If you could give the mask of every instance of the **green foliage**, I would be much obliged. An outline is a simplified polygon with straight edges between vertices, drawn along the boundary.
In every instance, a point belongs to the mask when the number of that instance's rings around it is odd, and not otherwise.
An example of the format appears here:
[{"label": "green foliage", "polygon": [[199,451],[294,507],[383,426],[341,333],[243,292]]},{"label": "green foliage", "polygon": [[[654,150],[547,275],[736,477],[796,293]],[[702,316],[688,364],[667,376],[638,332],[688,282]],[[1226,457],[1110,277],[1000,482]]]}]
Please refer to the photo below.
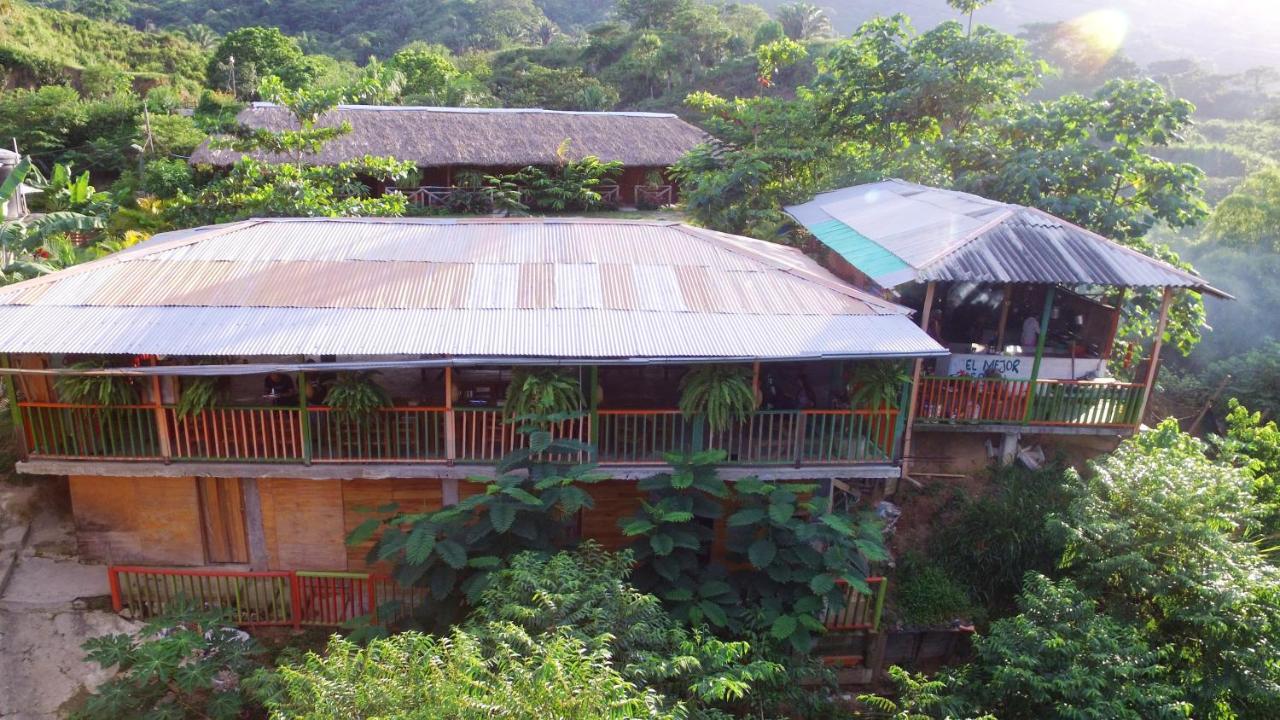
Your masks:
[{"label": "green foliage", "polygon": [[171,199],[179,195],[188,194],[194,192],[194,178],[191,168],[185,161],[178,159],[156,159],[145,165],[139,186],[139,190],[162,199]]},{"label": "green foliage", "polygon": [[1246,470],[1253,478],[1253,496],[1260,512],[1259,523],[1261,532],[1270,546],[1280,540],[1280,430],[1274,421],[1263,422],[1261,414],[1257,412],[1251,413],[1234,398],[1229,403],[1225,422],[1228,429],[1224,437],[1212,439],[1219,457],[1229,464]]},{"label": "green foliage", "polygon": [[54,162],[103,171],[118,172],[131,164],[130,147],[139,136],[141,104],[133,95],[121,94],[99,99],[84,99],[70,86],[46,85],[35,90],[18,89],[0,92],[0,132],[17,142],[22,151]]},{"label": "green foliage", "polygon": [[225,175],[200,188],[192,195],[180,195],[164,210],[167,220],[177,226],[192,226],[234,221],[257,217],[336,217],[399,216],[405,214],[406,202],[402,195],[391,193],[378,198],[370,197],[370,189],[364,183],[365,177],[392,184],[411,170],[411,163],[381,158],[368,157],[359,162],[348,162],[330,166],[299,166],[292,164],[269,164],[246,157],[238,161]]},{"label": "green foliage", "polygon": [[539,107],[556,110],[609,110],[619,103],[619,93],[614,87],[588,74],[582,68],[549,68],[522,60],[496,68],[489,82],[490,91],[507,105],[513,107]]},{"label": "green foliage", "polygon": [[749,369],[736,366],[710,364],[697,366],[682,377],[680,383],[682,393],[679,405],[681,412],[687,417],[701,416],[705,417],[711,430],[718,431],[726,429],[736,422],[745,421],[755,409],[757,404]]},{"label": "green foliage", "polygon": [[[876,717],[886,718],[890,720],[931,720],[954,703],[948,692],[947,681],[929,678],[922,674],[913,674],[895,665],[888,668],[887,673],[894,686],[896,696],[892,699],[872,694],[860,694],[857,699],[877,713]],[[994,716],[985,715],[973,720],[996,720]],[[957,717],[949,713],[944,716],[948,718]]]},{"label": "green foliage", "polygon": [[513,175],[503,176],[499,181],[508,181],[525,192],[530,201],[530,209],[559,212],[577,210],[591,210],[603,207],[603,199],[599,190],[603,184],[621,173],[622,165],[619,161],[602,162],[597,157],[588,156],[576,161],[567,160],[568,144],[567,139],[561,146],[558,153],[560,160],[558,164],[548,169],[530,166]]},{"label": "green foliage", "polygon": [[464,600],[474,602],[487,587],[495,570],[502,568],[510,557],[526,550],[552,552],[564,544],[570,522],[580,510],[591,509],[594,500],[582,486],[603,480],[591,464],[559,465],[554,460],[588,452],[590,448],[577,440],[555,438],[550,430],[538,429],[537,425],[518,428],[528,439],[527,445],[507,455],[497,466],[498,476],[492,479],[474,478],[485,490],[434,512],[398,513],[386,518],[368,520],[350,534],[348,544],[359,544],[381,531],[369,560],[390,561],[395,566],[394,577],[403,585],[418,585],[430,588],[433,619],[446,623]]},{"label": "green foliage", "polygon": [[[645,478],[637,487],[651,496],[636,516],[619,522],[624,534],[638,538],[633,548],[640,566],[641,587],[652,587],[677,617],[693,623],[704,622],[732,633],[753,633],[805,653],[811,648],[814,634],[824,631],[818,616],[823,607],[844,605],[843,583],[862,593],[869,593],[870,562],[887,559],[878,521],[829,511],[825,499],[813,497],[814,486],[766,483],[750,478],[727,485],[716,474],[715,463],[723,458],[723,451],[707,451],[687,458],[669,457],[676,471]],[[729,507],[736,509],[727,519],[726,568],[709,559],[713,524]]]},{"label": "green foliage", "polygon": [[671,702],[683,702],[690,706],[743,700],[754,683],[779,679],[783,668],[772,661],[748,659],[749,647],[745,641],[726,642],[684,626],[668,614],[657,597],[639,592],[628,583],[633,559],[629,553],[608,553],[589,541],[572,553],[563,552],[550,556],[526,552],[512,558],[508,567],[495,573],[468,620],[470,627],[481,627],[501,622],[517,625],[532,636],[565,632],[586,643],[589,648],[608,650],[614,666],[625,679],[643,689],[654,689]]},{"label": "green foliage", "polygon": [[823,9],[807,2],[792,2],[778,6],[776,16],[787,38],[798,41],[820,38],[830,37],[835,34],[830,18]]},{"label": "green foliage", "polygon": [[220,611],[201,610],[191,604],[175,608],[148,622],[136,637],[126,634],[108,635],[91,639],[84,643],[88,659],[106,669],[117,668],[116,674],[87,699],[83,708],[72,717],[84,720],[105,720],[135,718],[173,718],[196,717],[218,720],[234,720],[253,706],[253,700],[242,682],[258,667],[253,658],[261,651],[253,640],[243,638],[229,624]]},{"label": "green foliage", "polygon": [[75,176],[70,166],[59,163],[54,166],[46,183],[42,184],[42,209],[48,212],[72,212],[84,215],[98,216],[108,214],[113,208],[108,192],[99,192],[90,182],[90,175],[87,170]]},{"label": "green foliage", "polygon": [[177,417],[182,418],[188,418],[193,417],[208,409],[213,408],[221,398],[224,390],[220,382],[221,378],[210,376],[196,376],[181,379],[181,393],[176,409]]},{"label": "green foliage", "polygon": [[598,718],[674,718],[680,715],[662,709],[660,699],[651,691],[640,691],[612,668],[607,650],[593,648],[568,632],[532,636],[513,626],[492,623],[476,633],[460,630],[439,638],[410,631],[372,641],[366,648],[334,636],[323,656],[310,652],[299,665],[279,667],[276,692],[267,701],[273,717],[306,719],[362,717],[468,720],[560,718],[567,720],[594,720]]},{"label": "green foliage", "polygon": [[339,373],[325,396],[325,403],[339,419],[360,423],[367,422],[377,410],[392,405],[390,395],[374,381],[378,371],[350,371]]},{"label": "green foliage", "polygon": [[209,87],[230,91],[232,87],[232,63],[228,60],[234,56],[235,93],[239,98],[253,99],[258,91],[258,79],[277,75],[288,88],[301,88],[313,78],[313,68],[307,62],[296,41],[284,35],[278,27],[240,27],[228,33],[215,48],[206,68],[206,81]]},{"label": "green foliage", "polygon": [[520,369],[515,371],[507,390],[504,408],[506,415],[511,418],[520,418],[530,416],[541,416],[562,415],[582,411],[586,405],[578,378],[564,370],[543,368],[539,369]]},{"label": "green foliage", "polygon": [[1014,465],[992,469],[990,494],[974,497],[962,493],[949,501],[947,514],[930,537],[927,556],[956,581],[963,584],[974,601],[996,613],[1011,611],[1027,572],[1053,574],[1058,565],[1062,550],[1061,538],[1045,530],[1048,519],[1065,511],[1071,499],[1062,464],[1052,463],[1034,471]]},{"label": "green foliage", "polygon": [[[133,380],[126,376],[114,375],[59,375],[54,383],[59,398],[66,403],[106,406],[114,406],[136,404],[139,396]],[[74,363],[68,368],[78,371],[91,371],[114,367],[107,358],[95,358]]]},{"label": "green foliage", "polygon": [[936,564],[917,557],[908,557],[899,563],[898,570],[894,575],[893,600],[902,622],[906,625],[914,627],[924,627],[944,625],[958,619],[972,619],[974,610],[965,587],[952,578],[946,571]]},{"label": "green foliage", "polygon": [[1265,168],[1250,175],[1216,206],[1205,229],[1207,238],[1214,242],[1234,247],[1280,251],[1280,196],[1280,168]]},{"label": "green foliage", "polygon": [[853,409],[896,409],[900,405],[903,388],[910,383],[911,377],[906,364],[896,361],[874,361],[854,363],[849,384],[850,398]]},{"label": "green foliage", "polygon": [[1090,476],[1076,480],[1076,497],[1059,524],[1068,541],[1062,562],[1081,589],[1094,597],[1105,598],[1108,613],[1141,629],[1152,648],[1171,648],[1167,661],[1173,681],[1193,707],[1196,717],[1267,717],[1280,712],[1280,651],[1271,640],[1280,629],[1280,570],[1270,564],[1247,534],[1261,510],[1254,501],[1255,483],[1251,473],[1208,460],[1203,443],[1179,432],[1175,421],[1167,420],[1156,429],[1124,442],[1118,450],[1095,464]]},{"label": "green foliage", "polygon": [[978,707],[990,709],[1006,720],[1037,720],[1091,718],[1126,720],[1190,718],[1192,708],[1172,679],[1166,660],[1172,649],[1153,650],[1139,630],[1099,612],[1094,598],[1068,581],[1056,583],[1033,572],[1026,577],[1024,593],[1019,597],[1020,614],[994,623],[988,634],[975,640],[977,659],[963,676],[966,696]]}]

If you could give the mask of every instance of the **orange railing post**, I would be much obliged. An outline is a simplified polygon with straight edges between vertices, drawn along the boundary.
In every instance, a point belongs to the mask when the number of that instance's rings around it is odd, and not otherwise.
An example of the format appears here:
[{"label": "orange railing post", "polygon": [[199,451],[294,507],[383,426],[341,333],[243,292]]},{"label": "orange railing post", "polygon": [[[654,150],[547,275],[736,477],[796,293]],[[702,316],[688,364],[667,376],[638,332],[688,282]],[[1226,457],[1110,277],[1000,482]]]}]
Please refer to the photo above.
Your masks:
[{"label": "orange railing post", "polygon": [[113,612],[120,613],[123,608],[123,601],[120,588],[119,573],[118,569],[111,566],[108,570],[108,577],[112,604]]},{"label": "orange railing post", "polygon": [[302,599],[297,572],[291,570],[288,574],[291,598],[291,615],[292,625],[295,630],[300,630],[302,619]]}]

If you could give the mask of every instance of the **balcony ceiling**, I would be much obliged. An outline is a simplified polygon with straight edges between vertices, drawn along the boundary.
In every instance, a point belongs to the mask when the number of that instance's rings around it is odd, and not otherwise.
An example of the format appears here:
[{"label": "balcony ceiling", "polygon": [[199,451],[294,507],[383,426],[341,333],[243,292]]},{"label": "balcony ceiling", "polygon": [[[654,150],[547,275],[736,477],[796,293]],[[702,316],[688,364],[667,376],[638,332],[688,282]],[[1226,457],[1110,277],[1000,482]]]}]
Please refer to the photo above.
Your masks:
[{"label": "balcony ceiling", "polygon": [[394,355],[502,358],[661,359],[762,359],[939,355],[946,352],[917,328],[906,310],[844,284],[796,249],[673,223],[561,219],[267,219],[166,233],[114,256],[0,290],[0,353],[140,353],[174,355]]}]

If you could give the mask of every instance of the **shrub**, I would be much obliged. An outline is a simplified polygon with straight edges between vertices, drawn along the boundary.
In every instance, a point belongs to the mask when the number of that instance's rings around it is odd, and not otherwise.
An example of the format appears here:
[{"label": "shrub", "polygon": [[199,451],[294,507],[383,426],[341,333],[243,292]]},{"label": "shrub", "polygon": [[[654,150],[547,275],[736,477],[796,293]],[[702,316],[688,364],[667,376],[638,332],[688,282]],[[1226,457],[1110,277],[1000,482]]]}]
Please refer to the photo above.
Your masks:
[{"label": "shrub", "polygon": [[895,574],[895,582],[891,587],[892,598],[904,624],[917,627],[945,624],[957,619],[971,619],[974,611],[965,588],[936,564],[917,558],[906,558],[901,564],[901,570]]},{"label": "shrub", "polygon": [[1064,720],[1087,717],[1133,720],[1189,717],[1191,708],[1171,681],[1161,653],[1151,648],[1138,629],[1099,613],[1095,601],[1069,581],[1055,583],[1034,572],[1027,577],[1018,615],[995,622],[987,636],[975,639],[977,658],[965,678],[965,694],[979,706],[997,712],[1003,720]]},{"label": "shrub", "polygon": [[479,629],[481,635],[459,629],[439,638],[411,631],[372,641],[366,648],[334,636],[323,656],[311,652],[300,664],[279,668],[275,688],[266,701],[274,717],[316,719],[370,717],[423,720],[476,720],[556,718],[566,720],[596,720],[600,718],[674,718],[680,715],[663,709],[661,698],[652,691],[639,690],[612,668],[607,650],[593,649],[567,631],[534,637],[512,625],[492,624]]},{"label": "shrub", "polygon": [[192,605],[181,605],[148,622],[136,637],[125,634],[108,635],[89,640],[83,646],[90,660],[105,668],[118,667],[117,674],[88,698],[83,709],[74,716],[78,720],[148,717],[161,718],[201,717],[226,720],[241,717],[252,698],[242,682],[259,667],[253,659],[260,651],[256,643],[229,626],[221,611],[199,611]]},{"label": "shrub", "polygon": [[162,199],[172,198],[181,193],[191,193],[194,188],[193,174],[187,163],[179,159],[158,159],[148,163],[144,168],[139,189],[146,193]]}]

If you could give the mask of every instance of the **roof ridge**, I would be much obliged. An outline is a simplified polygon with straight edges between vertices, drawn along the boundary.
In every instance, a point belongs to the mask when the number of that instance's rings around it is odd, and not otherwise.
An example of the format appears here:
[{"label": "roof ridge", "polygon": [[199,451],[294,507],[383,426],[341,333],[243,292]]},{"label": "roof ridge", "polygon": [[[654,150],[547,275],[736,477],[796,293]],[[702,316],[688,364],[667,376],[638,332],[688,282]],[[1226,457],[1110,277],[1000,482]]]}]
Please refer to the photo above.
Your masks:
[{"label": "roof ridge", "polygon": [[1004,203],[998,203],[1004,206],[993,219],[980,226],[953,246],[940,251],[919,264],[917,268],[917,276],[928,267],[949,255],[959,251],[996,227],[1002,224],[1013,216],[1018,208],[1023,206]]},{"label": "roof ridge", "polygon": [[[876,297],[868,292],[852,287],[832,275],[825,277],[799,269],[780,265],[753,249],[740,246],[730,246],[719,237],[723,233],[676,222],[676,230],[707,243],[712,243],[726,252],[746,257],[752,261],[774,271],[779,271],[802,280],[816,284],[864,303],[887,314],[898,315],[909,315],[912,311],[904,307]],[[778,247],[798,251],[798,249],[774,243]],[[754,242],[768,242],[752,238],[745,238]],[[810,259],[801,252],[801,256]]]},{"label": "roof ridge", "polygon": [[[350,104],[337,104],[333,109],[344,110],[377,111],[389,112],[404,111],[476,114],[539,114],[609,116],[649,118],[679,118],[678,114],[635,111],[602,111],[560,110],[540,108],[481,108],[448,106],[412,105],[375,105],[354,103]],[[271,102],[255,101],[248,106],[252,109],[275,109],[283,106]]]},{"label": "roof ridge", "polygon": [[0,288],[0,292],[7,293],[12,289],[20,288],[25,289],[58,282],[67,277],[141,258],[148,257],[157,253],[188,245],[231,232],[262,223],[264,219],[253,218],[224,224],[180,229],[159,234],[140,242],[146,242],[166,234],[191,231],[189,236],[157,244],[153,247],[149,247],[132,252],[128,248],[91,261],[74,265],[49,274],[16,283]]}]

